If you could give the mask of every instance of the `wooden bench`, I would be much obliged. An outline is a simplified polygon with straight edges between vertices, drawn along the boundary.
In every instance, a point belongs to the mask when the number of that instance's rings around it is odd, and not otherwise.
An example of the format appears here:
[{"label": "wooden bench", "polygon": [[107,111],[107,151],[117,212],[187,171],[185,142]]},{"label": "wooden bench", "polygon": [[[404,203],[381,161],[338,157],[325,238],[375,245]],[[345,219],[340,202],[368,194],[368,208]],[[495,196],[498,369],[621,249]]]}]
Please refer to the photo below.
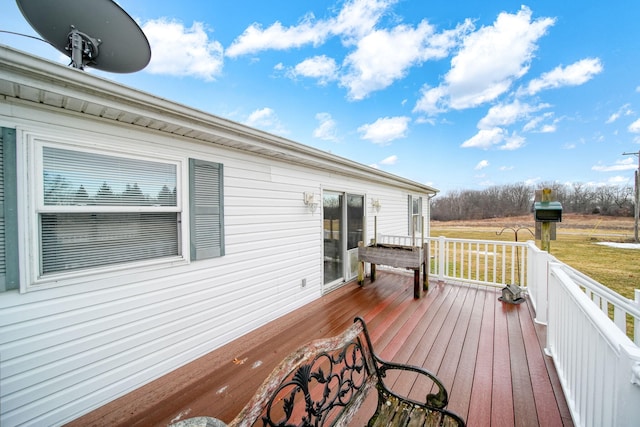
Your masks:
[{"label": "wooden bench", "polygon": [[[464,421],[457,415],[445,409],[448,402],[447,391],[437,377],[423,368],[385,361],[379,358],[373,350],[370,338],[364,320],[357,317],[351,327],[338,336],[314,341],[300,348],[286,358],[276,367],[243,409],[227,426],[240,427],[255,426],[348,426],[360,408],[371,390],[377,389],[377,409],[368,422],[368,426],[465,426]],[[401,372],[410,374],[412,378],[406,381],[423,381],[427,391],[425,401],[417,401],[395,393],[388,387],[395,379],[402,381]],[[200,426],[225,426],[218,420],[205,417],[175,423],[173,427]]]}]

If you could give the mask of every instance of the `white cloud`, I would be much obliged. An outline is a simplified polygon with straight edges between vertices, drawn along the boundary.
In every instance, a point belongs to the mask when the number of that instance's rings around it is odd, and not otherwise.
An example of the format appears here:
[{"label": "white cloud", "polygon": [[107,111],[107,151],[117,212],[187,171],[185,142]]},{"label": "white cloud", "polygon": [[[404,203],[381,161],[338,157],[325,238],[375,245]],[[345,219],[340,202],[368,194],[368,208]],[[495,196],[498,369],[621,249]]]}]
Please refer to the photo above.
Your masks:
[{"label": "white cloud", "polygon": [[309,45],[318,46],[322,44],[330,37],[334,35],[341,35],[345,44],[350,45],[371,31],[383,15],[397,0],[352,0],[346,2],[336,17],[324,20],[316,20],[312,14],[305,15],[297,25],[286,27],[278,21],[264,29],[260,23],[253,23],[238,37],[234,40],[225,53],[231,57],[257,53],[266,50],[284,50]]},{"label": "white cloud", "polygon": [[506,150],[510,151],[518,149],[525,145],[525,138],[521,136],[514,133],[510,136],[505,138],[505,144],[499,147],[500,150]]},{"label": "white cloud", "polygon": [[602,172],[620,171],[627,170],[632,170],[636,169],[637,165],[634,158],[629,157],[621,160],[616,161],[613,165],[604,165],[600,164],[592,166],[592,170]]},{"label": "white cloud", "polygon": [[632,109],[630,108],[630,104],[627,103],[622,106],[614,113],[607,119],[606,124],[609,124],[614,122],[618,120],[620,117],[632,115],[634,113]]},{"label": "white cloud", "polygon": [[448,88],[444,86],[432,87],[424,85],[421,90],[421,96],[413,110],[415,112],[423,112],[429,115],[436,115],[447,111],[447,106],[443,103],[443,99],[448,95]]},{"label": "white cloud", "polygon": [[514,169],[514,166],[502,166],[498,169],[501,171],[509,171]]},{"label": "white cloud", "polygon": [[296,65],[290,74],[294,77],[300,76],[318,79],[319,84],[324,85],[328,83],[328,82],[337,78],[337,70],[338,68],[334,59],[326,56],[326,54],[309,58]]},{"label": "white cloud", "polygon": [[497,127],[489,129],[480,129],[477,134],[465,141],[461,145],[462,148],[478,148],[486,150],[495,147],[501,150],[515,150],[520,148],[525,145],[525,138],[515,133],[509,135],[503,128]]},{"label": "white cloud", "polygon": [[629,132],[634,133],[640,133],[640,119],[638,119],[628,126],[628,130]]},{"label": "white cloud", "polygon": [[387,165],[394,165],[397,163],[398,159],[397,155],[393,155],[383,159],[380,163],[380,164]]},{"label": "white cloud", "polygon": [[541,127],[543,128],[540,129],[540,133],[552,133],[556,132],[557,128],[556,124],[554,123],[552,124],[547,124]]},{"label": "white cloud", "polygon": [[273,109],[267,107],[259,109],[251,113],[245,122],[246,125],[277,134],[283,135],[288,133],[280,121]]},{"label": "white cloud", "polygon": [[329,24],[334,34],[342,36],[344,45],[352,45],[371,31],[377,24],[381,18],[388,10],[392,6],[399,0],[352,0],[346,2],[336,18],[330,20]]},{"label": "white cloud", "polygon": [[615,177],[610,177],[607,181],[608,184],[617,186],[621,185],[625,185],[629,184],[630,179],[629,177],[619,176],[613,176]]},{"label": "white cloud", "polygon": [[532,21],[531,10],[524,5],[517,14],[500,13],[493,25],[479,29],[465,37],[461,49],[451,61],[451,68],[445,77],[445,82],[435,94],[432,89],[422,92],[429,99],[421,98],[416,105],[415,110],[430,113],[449,108],[462,109],[474,107],[493,100],[508,90],[513,81],[521,77],[528,71],[530,62],[537,47],[537,42],[555,22],[550,18],[543,18]]},{"label": "white cloud", "polygon": [[489,166],[489,161],[487,160],[481,160],[475,167],[474,169],[476,170],[480,170],[485,168]]},{"label": "white cloud", "polygon": [[535,79],[530,82],[524,92],[530,95],[533,95],[545,89],[552,89],[567,86],[575,86],[583,84],[590,80],[596,75],[603,71],[603,66],[599,58],[588,58],[579,61],[564,68],[559,66],[549,72],[543,74],[539,79]]},{"label": "white cloud", "polygon": [[[540,132],[546,125],[542,123],[545,120],[552,118],[554,113],[548,112],[538,116],[534,117],[526,123],[523,127],[523,131],[528,132]],[[554,120],[554,127],[556,122]]]},{"label": "white cloud", "polygon": [[490,129],[497,126],[507,126],[512,124],[527,117],[532,113],[536,112],[544,108],[548,108],[550,104],[541,104],[536,106],[532,106],[526,103],[522,103],[518,100],[516,100],[508,104],[499,104],[490,108],[486,116],[479,121],[478,126],[479,129]]},{"label": "white cloud", "polygon": [[336,123],[330,114],[325,112],[319,113],[314,117],[320,122],[318,127],[313,131],[313,136],[320,139],[334,141],[338,141],[337,134]]},{"label": "white cloud", "polygon": [[[226,55],[232,57],[256,53],[266,50],[285,50],[310,45],[317,47],[325,43],[330,37],[339,37],[343,45],[350,50],[343,62],[342,67],[344,74],[340,79],[341,85],[347,89],[349,98],[353,100],[361,100],[374,91],[388,87],[395,81],[404,77],[410,68],[431,59],[445,58],[459,42],[460,37],[472,28],[471,20],[467,20],[453,29],[437,33],[434,28],[424,20],[416,26],[398,25],[390,29],[376,28],[381,19],[398,0],[347,0],[335,16],[325,19],[317,19],[311,14],[304,16],[297,25],[285,26],[278,21],[265,28],[259,23],[252,24],[227,48]],[[317,78],[312,67],[318,63],[302,63],[302,68],[297,67],[290,76],[301,75]],[[321,84],[333,79],[340,68],[334,63],[331,68],[325,70]]]},{"label": "white cloud", "polygon": [[195,21],[190,28],[186,28],[182,23],[162,18],[157,20],[150,20],[143,24],[142,28],[150,44],[153,53],[149,64],[145,70],[154,74],[166,74],[176,76],[192,76],[209,81],[213,80],[221,73],[223,66],[223,46],[218,42],[210,39],[203,24]]},{"label": "white cloud", "polygon": [[386,145],[395,139],[407,137],[408,125],[410,121],[410,117],[399,116],[401,117],[389,117],[381,118],[370,124],[366,124],[359,127],[357,131],[361,133],[361,138],[380,145]]},{"label": "white cloud", "polygon": [[312,15],[307,15],[303,19],[297,26],[284,27],[279,21],[273,24],[264,30],[261,25],[257,23],[251,25],[237,38],[232,43],[226,50],[226,55],[230,57],[235,57],[270,49],[281,50],[298,47],[308,44],[312,44],[317,46],[323,43],[330,33],[330,28],[327,23],[322,21],[316,22]]},{"label": "white cloud", "polygon": [[488,149],[493,146],[502,142],[505,137],[505,133],[503,129],[498,127],[490,129],[482,129],[475,135],[462,143],[461,147],[466,148],[475,148]]},{"label": "white cloud", "polygon": [[457,40],[470,24],[466,23],[453,30],[435,34],[435,28],[423,20],[415,28],[407,25],[399,25],[389,30],[374,30],[357,41],[357,48],[345,58],[344,65],[346,73],[341,80],[342,85],[348,89],[348,98],[355,100],[360,100],[366,97],[369,93],[388,87],[395,81],[404,77],[410,68],[432,59],[444,58],[455,45]]}]

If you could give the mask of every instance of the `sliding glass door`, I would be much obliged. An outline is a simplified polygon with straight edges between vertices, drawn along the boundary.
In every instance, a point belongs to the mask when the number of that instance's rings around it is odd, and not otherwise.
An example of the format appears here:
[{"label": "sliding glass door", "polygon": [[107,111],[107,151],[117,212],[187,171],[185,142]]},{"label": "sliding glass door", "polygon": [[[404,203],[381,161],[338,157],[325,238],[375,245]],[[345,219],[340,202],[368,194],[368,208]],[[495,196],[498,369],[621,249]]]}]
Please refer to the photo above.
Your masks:
[{"label": "sliding glass door", "polygon": [[323,224],[324,246],[323,250],[324,260],[324,279],[325,291],[333,288],[357,276],[357,251],[358,243],[364,239],[364,196],[335,192],[323,192]]},{"label": "sliding glass door", "polygon": [[324,246],[324,284],[327,285],[337,282],[341,282],[344,276],[343,267],[344,258],[343,253],[343,217],[343,195],[339,193],[324,192],[323,197],[323,224]]}]

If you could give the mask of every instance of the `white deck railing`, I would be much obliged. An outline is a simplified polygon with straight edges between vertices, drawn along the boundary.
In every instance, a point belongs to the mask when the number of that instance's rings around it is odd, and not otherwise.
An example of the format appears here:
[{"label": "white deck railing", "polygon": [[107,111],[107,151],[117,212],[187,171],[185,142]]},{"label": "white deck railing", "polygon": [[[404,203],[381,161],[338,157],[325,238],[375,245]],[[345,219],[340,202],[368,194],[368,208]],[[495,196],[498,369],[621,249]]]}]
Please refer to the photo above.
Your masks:
[{"label": "white deck railing", "polygon": [[526,273],[527,247],[526,243],[480,240],[455,239],[441,237],[425,239],[429,242],[431,256],[430,275],[436,276],[441,280],[452,280],[479,283],[490,286],[501,287],[511,284],[517,284],[526,288]]},{"label": "white deck railing", "polygon": [[[440,238],[427,237],[423,241],[429,244],[430,257],[429,274],[440,280],[452,280],[485,284],[489,286],[502,287],[508,284],[517,284],[525,288],[536,313],[536,322],[547,325],[547,355],[552,356],[575,426],[640,426],[640,291],[636,290],[635,300],[623,297],[536,247],[534,241],[526,243]],[[410,246],[422,246],[423,239],[401,236],[379,236],[377,241]]]}]

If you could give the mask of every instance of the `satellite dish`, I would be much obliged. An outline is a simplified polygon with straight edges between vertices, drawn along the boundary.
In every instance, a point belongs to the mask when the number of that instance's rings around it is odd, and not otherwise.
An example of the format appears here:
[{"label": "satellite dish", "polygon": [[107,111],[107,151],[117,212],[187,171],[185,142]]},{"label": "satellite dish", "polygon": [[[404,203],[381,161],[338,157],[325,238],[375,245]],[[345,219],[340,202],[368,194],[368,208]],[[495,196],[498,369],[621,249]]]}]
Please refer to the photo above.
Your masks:
[{"label": "satellite dish", "polygon": [[151,52],[147,38],[133,19],[112,0],[16,0],[18,6],[26,20],[43,38],[64,54],[71,58],[71,65],[75,68],[82,69],[86,66],[109,72],[124,73],[139,71],[150,62]]}]

